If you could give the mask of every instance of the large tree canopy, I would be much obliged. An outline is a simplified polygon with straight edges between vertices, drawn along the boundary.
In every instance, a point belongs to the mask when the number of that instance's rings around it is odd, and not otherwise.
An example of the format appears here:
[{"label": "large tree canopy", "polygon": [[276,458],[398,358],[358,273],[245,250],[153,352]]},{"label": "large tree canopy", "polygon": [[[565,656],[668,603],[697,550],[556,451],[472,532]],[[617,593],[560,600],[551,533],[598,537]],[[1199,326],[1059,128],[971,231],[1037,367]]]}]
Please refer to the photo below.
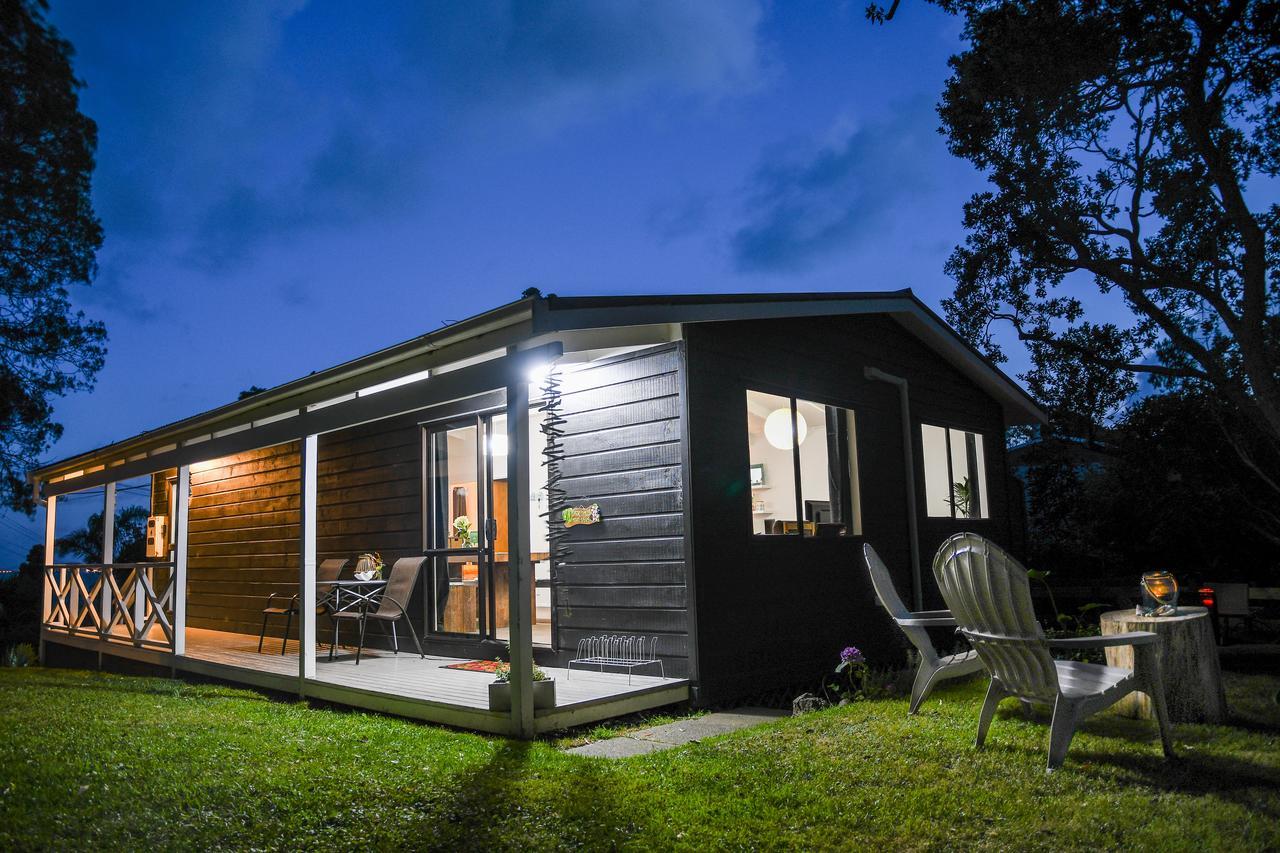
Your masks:
[{"label": "large tree canopy", "polygon": [[105,356],[105,329],[72,308],[67,287],[91,281],[96,271],[95,254],[102,242],[102,231],[90,204],[90,183],[96,145],[96,125],[79,112],[77,91],[81,85],[70,66],[71,47],[43,20],[43,0],[0,0],[0,503],[31,512],[32,500],[24,483],[25,473],[61,434],[61,427],[52,420],[52,398],[91,386]]},{"label": "large tree canopy", "polygon": [[[987,172],[992,188],[973,197],[964,209],[968,238],[948,262],[958,286],[945,305],[949,321],[997,360],[1005,359],[996,338],[1002,320],[1028,345],[1043,383],[1062,365],[1077,360],[1168,384],[1204,386],[1227,402],[1251,437],[1235,444],[1252,471],[1280,494],[1276,470],[1280,452],[1280,207],[1275,204],[1280,156],[1280,4],[1237,0],[1194,2],[1131,0],[995,2],[991,0],[939,0],[940,6],[963,17],[968,48],[956,56],[939,110],[950,149]],[[1107,322],[1086,316],[1085,298],[1093,289],[1125,303]]]}]

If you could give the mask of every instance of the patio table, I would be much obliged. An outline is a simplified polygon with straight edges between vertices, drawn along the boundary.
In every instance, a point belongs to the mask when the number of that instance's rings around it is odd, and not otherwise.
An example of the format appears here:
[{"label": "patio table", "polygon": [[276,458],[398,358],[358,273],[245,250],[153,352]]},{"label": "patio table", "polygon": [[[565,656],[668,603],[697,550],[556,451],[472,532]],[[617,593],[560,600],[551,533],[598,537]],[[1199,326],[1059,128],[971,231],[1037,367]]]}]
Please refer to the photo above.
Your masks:
[{"label": "patio table", "polygon": [[[1131,609],[1106,612],[1101,617],[1101,632],[1104,636],[1135,631],[1149,631],[1160,635],[1160,661],[1170,721],[1220,723],[1227,717],[1227,708],[1221,679],[1218,652],[1207,609],[1192,606],[1179,608],[1174,616],[1139,616]],[[1151,719],[1150,702],[1144,693],[1132,693],[1115,704],[1118,714],[1143,719]],[[1134,664],[1132,647],[1123,646],[1106,648],[1107,665],[1131,670]]]},{"label": "patio table", "polygon": [[[356,579],[343,579],[324,584],[330,588],[321,600],[331,612],[342,612],[356,610],[362,612],[371,609],[377,609],[381,593],[388,583],[385,579],[360,580]],[[338,640],[338,619],[333,619],[334,634],[333,641],[330,646],[329,659],[333,659]]]}]

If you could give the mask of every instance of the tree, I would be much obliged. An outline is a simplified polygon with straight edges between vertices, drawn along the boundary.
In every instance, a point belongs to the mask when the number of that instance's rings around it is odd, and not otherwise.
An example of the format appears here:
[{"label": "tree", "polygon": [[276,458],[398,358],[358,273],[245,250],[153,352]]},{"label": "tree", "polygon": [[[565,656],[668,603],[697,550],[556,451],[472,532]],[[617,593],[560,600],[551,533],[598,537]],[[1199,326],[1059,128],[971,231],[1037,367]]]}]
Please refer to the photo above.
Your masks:
[{"label": "tree", "polygon": [[[996,361],[1006,360],[994,334],[1003,320],[1029,348],[1043,379],[1065,364],[1084,362],[1131,377],[1145,374],[1162,388],[1209,388],[1231,411],[1232,449],[1276,498],[1280,490],[1280,205],[1260,205],[1280,170],[1280,4],[1242,0],[1206,0],[1199,2],[1124,0],[997,2],[993,0],[938,0],[940,6],[964,18],[969,48],[955,57],[939,110],[950,150],[986,171],[993,188],[974,196],[965,207],[966,240],[947,263],[957,289],[944,305],[949,321]],[[1122,302],[1132,319],[1113,323],[1089,321],[1083,299],[1092,288]]]},{"label": "tree", "polygon": [[52,420],[52,398],[91,387],[105,357],[105,328],[72,308],[67,287],[90,283],[96,272],[95,254],[102,242],[102,231],[90,203],[90,182],[96,146],[96,125],[79,112],[77,91],[83,84],[74,77],[70,62],[72,48],[43,19],[44,0],[0,0],[0,504],[31,513],[35,505],[24,483],[25,473],[61,434],[61,427]]},{"label": "tree", "polygon": [[[136,505],[120,508],[115,515],[113,562],[143,562],[146,558],[146,529],[148,518],[147,508]],[[77,555],[87,563],[103,563],[103,513],[90,514],[85,527],[56,539],[57,550]]]}]

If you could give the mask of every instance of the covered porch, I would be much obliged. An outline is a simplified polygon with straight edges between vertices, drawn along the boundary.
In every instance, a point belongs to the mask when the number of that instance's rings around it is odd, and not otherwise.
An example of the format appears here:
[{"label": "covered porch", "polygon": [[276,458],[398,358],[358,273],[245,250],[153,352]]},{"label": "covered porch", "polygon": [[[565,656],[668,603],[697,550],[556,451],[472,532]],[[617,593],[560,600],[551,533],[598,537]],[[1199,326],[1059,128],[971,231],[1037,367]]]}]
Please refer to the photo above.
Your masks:
[{"label": "covered porch", "polygon": [[[436,354],[430,367],[402,373],[416,362],[361,379],[383,381],[336,394],[333,386],[239,424],[201,424],[202,432],[135,452],[107,448],[77,470],[56,472],[36,484],[46,504],[46,553],[53,554],[59,496],[101,488],[104,519],[115,518],[116,485],[132,478],[151,478],[150,512],[160,554],[152,563],[47,564],[42,647],[66,646],[186,672],[454,726],[523,737],[689,699],[689,681],[649,673],[566,671],[570,650],[539,650],[556,685],[555,707],[535,708],[532,695],[534,648],[549,639],[537,594],[550,546],[530,536],[538,509],[530,377],[562,355],[563,345],[553,342],[525,350],[489,351],[448,361]],[[356,554],[376,549],[393,562],[414,562],[412,584],[402,606],[398,655],[372,629],[357,663],[352,621],[344,623],[336,655],[329,660],[325,586],[316,569],[328,558],[352,563]],[[490,710],[490,673],[448,668],[455,663],[504,657],[511,665],[511,711]],[[446,537],[428,528],[443,516],[470,515],[482,538]],[[271,619],[261,652],[256,622],[274,592],[276,603],[291,602],[290,621]],[[420,659],[409,639],[411,627],[424,638],[429,655]],[[112,555],[112,524],[105,524],[102,554]],[[502,464],[484,460],[497,445],[502,437]],[[454,425],[459,417],[477,419],[469,434]],[[432,464],[443,472],[433,483]]]}]

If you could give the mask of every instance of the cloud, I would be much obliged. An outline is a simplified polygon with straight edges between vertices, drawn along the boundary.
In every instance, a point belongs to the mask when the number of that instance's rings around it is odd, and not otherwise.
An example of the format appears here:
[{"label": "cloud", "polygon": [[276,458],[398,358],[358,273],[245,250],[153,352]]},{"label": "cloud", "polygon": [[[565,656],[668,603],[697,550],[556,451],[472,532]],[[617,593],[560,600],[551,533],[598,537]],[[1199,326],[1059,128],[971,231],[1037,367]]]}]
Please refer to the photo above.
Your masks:
[{"label": "cloud", "polygon": [[198,266],[217,270],[241,261],[266,242],[277,241],[311,229],[354,225],[375,217],[395,213],[411,205],[420,186],[424,162],[411,151],[408,142],[357,125],[354,121],[341,121],[331,132],[324,144],[303,165],[276,177],[274,184],[238,182],[227,188],[206,208],[184,257]]},{"label": "cloud", "polygon": [[552,127],[653,92],[717,98],[755,89],[767,76],[770,65],[757,33],[765,11],[758,0],[727,0],[715,3],[631,0],[600,2],[512,0],[493,4],[427,4],[422,19],[412,31],[419,36],[406,50],[430,63],[439,96],[460,110],[494,110],[517,113],[540,125]]},{"label": "cloud", "polygon": [[478,138],[527,142],[530,132],[556,133],[570,123],[598,119],[614,109],[644,109],[655,96],[718,99],[758,87],[769,69],[759,38],[764,0],[571,2],[567,0],[348,6],[274,0],[181,7],[159,2],[106,6],[90,0],[63,0],[54,21],[78,47],[77,71],[88,80],[86,112],[103,117],[94,200],[111,242],[126,249],[116,259],[164,256],[198,269],[224,271],[252,262],[264,246],[308,232],[396,218],[426,194],[429,169]]},{"label": "cloud", "polygon": [[710,215],[712,196],[708,193],[685,191],[681,196],[658,202],[651,206],[646,217],[646,225],[661,243],[665,244],[699,232],[706,228]]},{"label": "cloud", "polygon": [[929,186],[924,162],[936,119],[929,101],[921,99],[900,106],[889,119],[852,130],[839,122],[824,143],[807,142],[778,147],[767,154],[745,185],[745,221],[730,237],[730,251],[737,270],[747,273],[797,271],[810,268],[821,259],[848,249],[865,237],[875,235],[881,220],[898,204]]}]

